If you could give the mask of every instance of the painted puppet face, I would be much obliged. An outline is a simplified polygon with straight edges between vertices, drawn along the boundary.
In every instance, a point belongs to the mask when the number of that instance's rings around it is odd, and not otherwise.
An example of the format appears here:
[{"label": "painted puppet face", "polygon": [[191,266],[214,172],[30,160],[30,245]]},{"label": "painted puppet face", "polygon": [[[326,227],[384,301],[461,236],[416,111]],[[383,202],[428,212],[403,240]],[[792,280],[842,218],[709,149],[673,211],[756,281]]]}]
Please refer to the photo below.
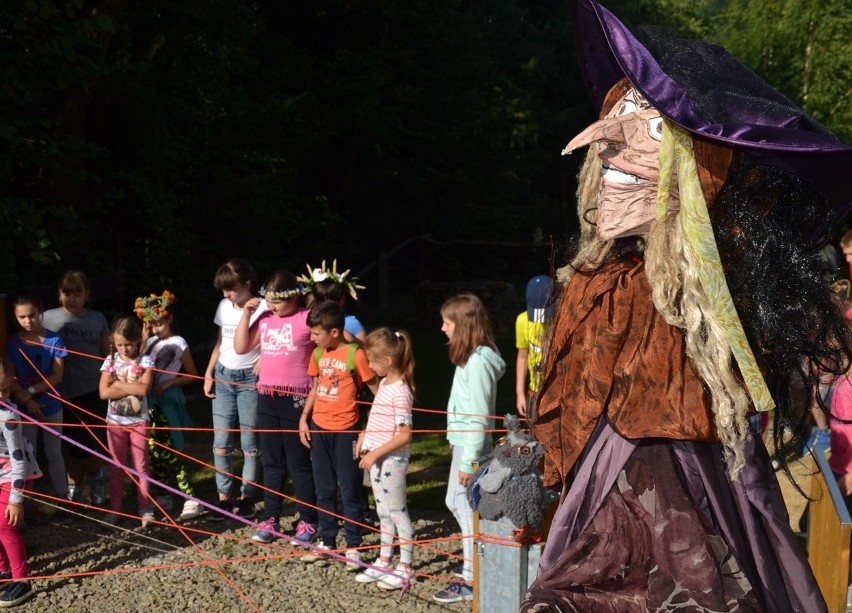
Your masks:
[{"label": "painted puppet face", "polygon": [[[606,146],[599,155],[602,161],[601,172],[601,183],[597,215],[597,235],[603,240],[646,234],[654,220],[659,170],[660,141],[662,134],[662,118],[659,112],[646,101],[639,92],[630,88],[602,120],[594,123],[574,138],[564,150],[569,152],[594,142],[601,142]],[[672,191],[669,208],[674,212],[679,208],[676,190]]]}]

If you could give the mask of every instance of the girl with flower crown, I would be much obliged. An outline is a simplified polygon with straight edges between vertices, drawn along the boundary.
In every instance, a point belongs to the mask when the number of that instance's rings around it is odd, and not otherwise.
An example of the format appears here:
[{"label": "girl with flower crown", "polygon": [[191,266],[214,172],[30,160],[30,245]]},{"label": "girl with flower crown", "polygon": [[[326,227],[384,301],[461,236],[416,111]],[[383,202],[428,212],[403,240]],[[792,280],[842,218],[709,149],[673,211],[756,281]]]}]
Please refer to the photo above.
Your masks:
[{"label": "girl with flower crown", "polygon": [[[357,283],[357,279],[349,276],[350,270],[338,273],[336,260],[334,260],[331,268],[326,268],[326,264],[324,260],[320,268],[311,269],[308,264],[309,275],[297,278],[305,285],[308,296],[308,307],[314,303],[329,300],[337,302],[346,313],[349,297],[357,301],[357,290],[365,288]],[[344,320],[344,336],[346,341],[361,344],[365,341],[367,335],[365,327],[355,315],[347,314]]]},{"label": "girl with flower crown", "polygon": [[[173,450],[181,451],[184,447],[183,430],[169,428],[186,428],[194,425],[187,409],[182,387],[196,381],[198,372],[186,340],[175,331],[173,303],[177,297],[166,290],[160,295],[152,294],[146,298],[136,298],[136,313],[143,323],[143,338],[144,354],[154,360],[155,370],[152,393],[148,397],[151,425],[151,437],[149,447],[152,474],[157,481],[176,484],[179,490],[187,496],[177,521],[182,522],[198,517],[201,513],[201,507],[194,498],[195,492],[189,480],[189,474],[183,461]],[[166,511],[171,511],[173,503],[171,493],[167,492],[157,498],[158,504]]]},{"label": "girl with flower crown", "polygon": [[142,326],[135,317],[122,317],[115,320],[111,328],[111,352],[102,365],[99,391],[101,399],[108,400],[107,419],[107,440],[113,463],[110,469],[110,512],[105,519],[108,523],[118,524],[121,509],[124,485],[124,467],[131,468],[126,459],[129,451],[132,457],[132,467],[137,473],[136,479],[139,485],[137,496],[139,514],[144,528],[154,518],[153,509],[150,501],[148,480],[150,463],[148,453],[149,417],[147,395],[151,390],[153,379],[153,361],[149,356],[141,354],[142,338]]},{"label": "girl with flower crown", "polygon": [[305,400],[311,388],[311,379],[307,373],[307,366],[315,347],[307,323],[308,311],[304,304],[304,288],[291,272],[280,270],[271,275],[262,291],[268,310],[253,321],[253,316],[261,301],[255,297],[246,302],[234,339],[234,348],[237,354],[245,354],[259,347],[261,359],[259,368],[257,422],[263,468],[265,520],[251,539],[261,543],[270,543],[280,535],[281,496],[288,471],[293,483],[299,516],[294,539],[308,543],[314,539],[317,523],[316,499],[310,450],[301,444],[298,431]]}]

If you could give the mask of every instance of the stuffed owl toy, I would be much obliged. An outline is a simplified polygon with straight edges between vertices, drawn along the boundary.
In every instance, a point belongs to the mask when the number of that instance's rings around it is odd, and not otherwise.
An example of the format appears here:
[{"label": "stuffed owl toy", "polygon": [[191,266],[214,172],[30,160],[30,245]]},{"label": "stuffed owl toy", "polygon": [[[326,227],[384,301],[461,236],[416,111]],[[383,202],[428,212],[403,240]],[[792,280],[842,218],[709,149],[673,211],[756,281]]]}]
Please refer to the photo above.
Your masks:
[{"label": "stuffed owl toy", "polygon": [[550,502],[542,482],[541,462],[545,451],[533,436],[521,430],[518,417],[514,415],[507,415],[504,422],[509,433],[499,441],[489,458],[481,463],[472,480],[468,492],[472,507],[478,510],[481,517],[487,520],[496,520],[502,517],[508,518],[517,529],[531,528],[537,532],[542,528],[545,508]]}]

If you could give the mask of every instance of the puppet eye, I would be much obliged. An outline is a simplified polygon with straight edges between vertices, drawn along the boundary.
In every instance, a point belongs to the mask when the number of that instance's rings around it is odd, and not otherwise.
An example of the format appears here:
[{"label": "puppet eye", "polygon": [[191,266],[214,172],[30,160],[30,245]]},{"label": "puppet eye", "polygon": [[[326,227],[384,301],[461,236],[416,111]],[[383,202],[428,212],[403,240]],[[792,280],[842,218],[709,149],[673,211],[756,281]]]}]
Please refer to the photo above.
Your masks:
[{"label": "puppet eye", "polygon": [[662,136],[663,122],[663,117],[656,117],[648,120],[648,128],[649,136],[656,141],[660,141]]},{"label": "puppet eye", "polygon": [[635,101],[627,97],[623,99],[621,104],[618,110],[614,116],[617,117],[633,113],[637,110],[637,105]]}]

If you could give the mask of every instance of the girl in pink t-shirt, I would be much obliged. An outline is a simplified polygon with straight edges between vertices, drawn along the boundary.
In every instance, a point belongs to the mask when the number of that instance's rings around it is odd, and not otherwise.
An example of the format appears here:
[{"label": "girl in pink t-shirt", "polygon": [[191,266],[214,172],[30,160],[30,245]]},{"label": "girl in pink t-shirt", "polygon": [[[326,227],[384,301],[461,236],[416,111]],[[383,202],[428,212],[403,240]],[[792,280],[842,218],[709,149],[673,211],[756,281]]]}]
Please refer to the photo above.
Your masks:
[{"label": "girl in pink t-shirt", "polygon": [[280,524],[283,490],[288,471],[293,484],[299,516],[294,538],[302,542],[311,542],[314,538],[317,522],[316,497],[309,449],[301,444],[298,432],[299,421],[306,397],[311,387],[311,379],[307,373],[307,365],[315,346],[310,337],[310,329],[306,323],[308,312],[304,305],[304,289],[293,274],[283,269],[271,274],[262,291],[268,310],[252,322],[252,315],[261,303],[255,298],[246,302],[234,339],[234,349],[240,355],[260,346],[260,363],[258,385],[257,423],[263,468],[264,510],[266,521],[260,524],[252,539],[260,543],[270,543],[281,535]]},{"label": "girl in pink t-shirt", "polygon": [[[387,590],[401,589],[413,576],[412,566],[414,532],[407,508],[406,479],[409,460],[409,446],[412,436],[412,411],[414,387],[413,374],[414,364],[410,336],[404,331],[392,331],[387,328],[378,328],[366,337],[364,348],[371,368],[382,379],[371,408],[366,429],[359,436],[356,446],[356,453],[360,458],[360,468],[369,470],[381,532],[380,558],[373,563],[373,567],[358,574],[355,580],[362,583],[378,582],[378,587]],[[394,571],[391,559],[396,534],[400,541],[400,563]]]}]

